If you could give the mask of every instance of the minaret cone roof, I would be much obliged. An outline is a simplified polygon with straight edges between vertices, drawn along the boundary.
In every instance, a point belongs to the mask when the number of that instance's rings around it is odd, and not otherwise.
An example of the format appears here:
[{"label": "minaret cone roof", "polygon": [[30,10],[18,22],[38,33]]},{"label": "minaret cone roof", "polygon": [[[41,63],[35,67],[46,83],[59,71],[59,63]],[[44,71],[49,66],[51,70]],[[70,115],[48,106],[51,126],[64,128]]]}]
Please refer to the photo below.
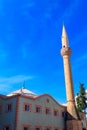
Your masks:
[{"label": "minaret cone roof", "polygon": [[68,47],[69,45],[68,46],[69,42],[68,44],[68,38],[66,30],[64,25],[63,24],[62,35],[62,47]]}]

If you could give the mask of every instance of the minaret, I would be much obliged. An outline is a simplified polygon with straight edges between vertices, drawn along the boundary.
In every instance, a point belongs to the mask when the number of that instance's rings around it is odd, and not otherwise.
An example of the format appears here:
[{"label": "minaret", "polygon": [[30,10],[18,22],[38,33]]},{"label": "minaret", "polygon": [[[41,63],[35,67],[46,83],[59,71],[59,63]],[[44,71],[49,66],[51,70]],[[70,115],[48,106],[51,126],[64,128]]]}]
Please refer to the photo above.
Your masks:
[{"label": "minaret", "polygon": [[[78,126],[76,122],[75,120],[78,120],[79,122],[79,116],[75,105],[74,92],[73,84],[72,75],[71,69],[70,58],[72,52],[70,46],[69,48],[69,43],[68,38],[65,27],[64,26],[63,24],[62,37],[62,45],[61,54],[63,58],[64,68],[64,72],[65,80],[66,88],[67,102],[67,120],[68,122],[72,120],[75,121],[74,124],[75,122],[77,126]],[[67,127],[70,127],[66,129],[69,130],[67,129],[74,130],[78,130],[76,129],[81,130],[82,130],[81,125],[81,121],[78,123],[80,123],[80,127],[76,128],[73,126],[72,122],[71,123],[72,125],[69,126],[69,122]]]}]

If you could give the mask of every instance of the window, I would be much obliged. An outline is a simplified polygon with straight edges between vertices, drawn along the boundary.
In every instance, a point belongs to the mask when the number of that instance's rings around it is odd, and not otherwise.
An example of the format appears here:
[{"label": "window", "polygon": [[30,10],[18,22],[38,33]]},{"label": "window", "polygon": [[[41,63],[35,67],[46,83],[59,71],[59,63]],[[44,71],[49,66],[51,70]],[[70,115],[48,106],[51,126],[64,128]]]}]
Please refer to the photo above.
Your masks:
[{"label": "window", "polygon": [[66,112],[62,110],[61,109],[60,115],[64,118],[66,118]]},{"label": "window", "polygon": [[59,130],[59,128],[57,127],[55,127],[54,130]]},{"label": "window", "polygon": [[46,99],[47,103],[49,103],[49,99]]},{"label": "window", "polygon": [[7,104],[6,112],[11,112],[12,110],[12,103],[8,103],[10,104]]},{"label": "window", "polygon": [[25,111],[30,111],[30,105],[25,105]]},{"label": "window", "polygon": [[24,130],[29,130],[29,128],[28,127],[24,127]]},{"label": "window", "polygon": [[41,126],[37,126],[36,125],[35,130],[42,130],[42,127]]},{"label": "window", "polygon": [[65,117],[65,112],[62,112],[62,117]]},{"label": "window", "polygon": [[58,116],[58,110],[54,110],[54,116]]},{"label": "window", "polygon": [[35,112],[37,113],[41,113],[42,111],[42,107],[38,105],[36,105],[36,109]]},{"label": "window", "polygon": [[7,126],[6,127],[5,126],[3,130],[10,130],[10,128],[11,127]]},{"label": "window", "polygon": [[28,124],[23,124],[22,130],[31,130],[30,127],[30,125]]},{"label": "window", "polygon": [[51,114],[50,108],[46,108],[46,114],[49,115]]},{"label": "window", "polygon": [[40,113],[40,107],[36,107],[36,112],[39,113]]},{"label": "window", "polygon": [[36,130],[40,130],[40,128],[36,128]]},{"label": "window", "polygon": [[0,115],[2,112],[2,105],[0,105]]},{"label": "window", "polygon": [[31,104],[27,103],[24,103],[24,111],[28,111],[31,112]]},{"label": "window", "polygon": [[48,127],[48,126],[44,129],[47,130],[51,130],[51,127]]}]

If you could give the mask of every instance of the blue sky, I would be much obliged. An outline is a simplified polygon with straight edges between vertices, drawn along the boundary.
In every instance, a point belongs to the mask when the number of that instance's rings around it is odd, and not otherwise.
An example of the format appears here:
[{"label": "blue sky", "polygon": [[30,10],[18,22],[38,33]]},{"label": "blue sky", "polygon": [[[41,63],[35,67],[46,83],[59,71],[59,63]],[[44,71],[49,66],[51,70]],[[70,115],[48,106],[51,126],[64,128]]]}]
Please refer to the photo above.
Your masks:
[{"label": "blue sky", "polygon": [[11,92],[21,88],[24,80],[25,80],[25,87],[31,91],[35,92],[39,95],[45,93],[47,93],[54,97],[58,102],[62,103],[66,103],[66,96],[63,67],[63,63],[62,58],[60,54],[60,50],[62,45],[61,41],[62,27],[64,21],[67,32],[69,39],[69,43],[73,53],[72,54],[71,60],[73,76],[73,80],[74,84],[75,94],[79,91],[79,82],[85,83],[85,88],[87,88],[87,31],[87,1],[83,0],[26,0],[0,0],[0,94],[7,94]]}]

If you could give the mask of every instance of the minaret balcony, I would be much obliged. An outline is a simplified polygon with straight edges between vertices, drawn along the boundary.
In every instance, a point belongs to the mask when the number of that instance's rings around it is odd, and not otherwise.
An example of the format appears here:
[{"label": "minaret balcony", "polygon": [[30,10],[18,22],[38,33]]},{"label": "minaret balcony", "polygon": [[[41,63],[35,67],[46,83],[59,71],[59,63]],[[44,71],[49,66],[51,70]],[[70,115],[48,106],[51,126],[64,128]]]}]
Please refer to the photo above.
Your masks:
[{"label": "minaret balcony", "polygon": [[70,47],[63,47],[61,50],[61,55],[63,56],[67,55],[70,56],[72,52]]}]

